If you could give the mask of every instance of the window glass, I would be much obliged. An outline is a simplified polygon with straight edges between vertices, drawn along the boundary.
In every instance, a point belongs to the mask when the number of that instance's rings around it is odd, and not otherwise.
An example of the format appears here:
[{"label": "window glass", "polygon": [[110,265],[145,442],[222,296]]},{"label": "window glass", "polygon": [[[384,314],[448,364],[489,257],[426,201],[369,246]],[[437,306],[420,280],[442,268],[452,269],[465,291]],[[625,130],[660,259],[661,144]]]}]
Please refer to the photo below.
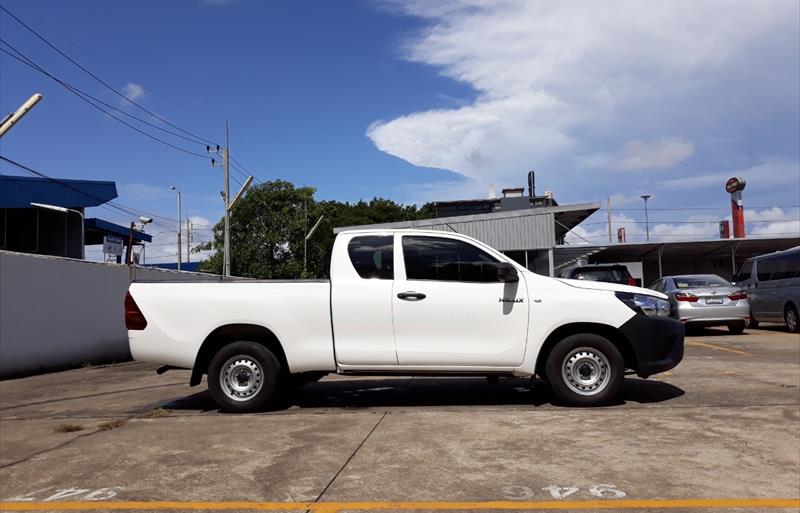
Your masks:
[{"label": "window glass", "polygon": [[457,240],[444,238],[421,236],[404,236],[402,240],[407,279],[419,280],[461,281],[472,282],[497,282],[497,266],[498,260],[471,244]]},{"label": "window glass", "polygon": [[777,267],[777,262],[772,259],[760,259],[757,264],[757,275],[758,281],[768,281],[772,279],[773,274]]},{"label": "window glass", "polygon": [[393,279],[393,235],[385,236],[361,236],[355,237],[348,243],[348,254],[355,269],[361,278]]},{"label": "window glass", "polygon": [[739,274],[739,281],[744,281],[750,279],[753,263],[751,262],[746,262],[742,267]]},{"label": "window glass", "polygon": [[731,283],[724,279],[716,275],[696,275],[692,276],[682,276],[674,277],[675,284],[678,289],[703,288],[707,288],[726,287],[731,285]]},{"label": "window glass", "polygon": [[794,253],[764,259],[758,261],[758,277],[759,281],[763,281],[784,279],[800,277],[800,253]]},{"label": "window glass", "polygon": [[625,279],[622,270],[615,268],[605,268],[601,269],[578,269],[575,274],[575,279],[591,281],[612,282],[623,282]]}]

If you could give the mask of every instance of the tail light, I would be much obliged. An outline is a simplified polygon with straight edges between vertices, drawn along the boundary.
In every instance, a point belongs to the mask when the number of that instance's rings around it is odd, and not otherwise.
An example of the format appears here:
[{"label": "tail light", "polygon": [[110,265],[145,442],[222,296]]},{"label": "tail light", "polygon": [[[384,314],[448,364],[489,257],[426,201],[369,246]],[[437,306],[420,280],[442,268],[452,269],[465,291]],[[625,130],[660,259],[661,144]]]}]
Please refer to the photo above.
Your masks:
[{"label": "tail light", "polygon": [[685,292],[678,292],[675,294],[675,298],[677,301],[688,302],[698,302],[699,297],[691,293]]},{"label": "tail light", "polygon": [[129,330],[143,330],[147,327],[147,322],[141,311],[128,290],[125,297],[125,318],[126,328]]},{"label": "tail light", "polygon": [[729,300],[735,301],[747,299],[747,295],[745,291],[744,290],[740,290],[735,292],[728,296]]},{"label": "tail light", "polygon": [[632,286],[636,286],[636,280],[632,276],[628,276],[627,281],[628,285]]}]

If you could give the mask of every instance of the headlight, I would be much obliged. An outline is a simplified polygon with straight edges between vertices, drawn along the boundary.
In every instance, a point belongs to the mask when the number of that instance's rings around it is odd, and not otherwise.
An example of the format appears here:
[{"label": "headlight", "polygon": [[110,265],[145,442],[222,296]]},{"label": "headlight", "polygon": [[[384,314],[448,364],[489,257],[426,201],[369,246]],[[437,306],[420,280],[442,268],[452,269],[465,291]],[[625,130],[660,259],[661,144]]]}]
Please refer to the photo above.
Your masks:
[{"label": "headlight", "polygon": [[642,314],[649,316],[662,317],[669,317],[671,309],[669,301],[653,296],[640,294],[636,294],[625,292],[615,292],[616,297],[636,312]]}]

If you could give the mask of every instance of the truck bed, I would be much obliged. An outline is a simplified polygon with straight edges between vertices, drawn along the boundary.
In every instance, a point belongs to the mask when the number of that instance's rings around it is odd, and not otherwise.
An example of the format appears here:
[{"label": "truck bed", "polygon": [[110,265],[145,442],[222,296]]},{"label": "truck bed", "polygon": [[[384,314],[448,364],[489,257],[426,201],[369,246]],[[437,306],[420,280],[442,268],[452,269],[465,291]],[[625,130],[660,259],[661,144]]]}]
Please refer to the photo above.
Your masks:
[{"label": "truck bed", "polygon": [[235,324],[260,326],[270,331],[280,340],[292,340],[284,348],[291,372],[335,370],[330,301],[330,282],[326,280],[235,280],[229,281],[210,280],[197,282],[159,282],[137,281],[132,283],[129,289],[149,323],[145,330],[128,332],[132,356],[136,360],[167,364],[177,367],[192,368],[201,344],[220,327]]}]

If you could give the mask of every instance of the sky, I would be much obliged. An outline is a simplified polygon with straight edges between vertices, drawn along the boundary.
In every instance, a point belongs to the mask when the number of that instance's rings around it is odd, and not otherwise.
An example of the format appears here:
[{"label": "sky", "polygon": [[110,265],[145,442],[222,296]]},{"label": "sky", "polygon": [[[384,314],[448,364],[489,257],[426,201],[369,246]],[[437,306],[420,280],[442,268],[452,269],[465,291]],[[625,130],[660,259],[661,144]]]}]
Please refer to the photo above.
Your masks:
[{"label": "sky", "polygon": [[[744,176],[747,228],[750,235],[800,235],[800,1],[670,1],[612,0],[604,2],[515,0],[368,1],[144,0],[138,2],[2,0],[4,6],[69,56],[149,113],[137,108],[80,70],[4,13],[0,13],[0,34],[5,42],[52,75],[126,113],[175,132],[165,121],[203,139],[224,144],[226,120],[230,122],[231,155],[258,180],[283,179],[317,188],[317,198],[353,201],[379,196],[406,203],[487,197],[490,187],[524,186],[528,169],[537,171],[537,192],[552,191],[560,204],[611,200],[612,231],[625,226],[629,242],[644,239],[642,194],[650,194],[650,232],[652,240],[715,239],[718,221],[731,216],[724,182],[731,176]],[[147,229],[156,235],[148,260],[174,260],[175,186],[182,191],[183,206],[195,222],[196,242],[210,238],[209,226],[221,217],[222,172],[206,159],[158,143],[91,107],[49,78],[4,54],[0,55],[0,112],[12,112],[35,91],[45,97],[1,142],[0,154],[53,177],[116,181],[120,204],[163,216]],[[572,243],[607,242],[607,213],[602,209],[567,238]],[[150,134],[190,152],[205,154],[205,146],[132,122]],[[86,213],[126,225],[132,216],[99,207]],[[2,174],[26,174],[2,162]]]}]

